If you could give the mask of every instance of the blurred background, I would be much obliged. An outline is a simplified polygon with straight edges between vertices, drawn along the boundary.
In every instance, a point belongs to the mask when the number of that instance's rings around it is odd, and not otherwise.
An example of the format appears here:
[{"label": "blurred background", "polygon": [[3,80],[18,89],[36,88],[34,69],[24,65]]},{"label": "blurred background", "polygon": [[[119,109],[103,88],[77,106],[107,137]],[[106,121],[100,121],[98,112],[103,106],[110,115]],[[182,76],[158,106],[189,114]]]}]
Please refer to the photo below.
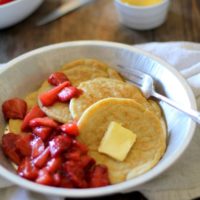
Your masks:
[{"label": "blurred background", "polygon": [[[151,42],[182,41],[200,42],[200,0],[171,0],[170,10],[167,19],[163,25],[153,30],[141,31],[134,30],[126,27],[119,22],[118,16],[114,4],[114,0],[96,0],[82,7],[77,10],[66,15],[46,25],[40,26],[36,26],[36,22],[49,13],[54,10],[67,1],[59,0],[44,0],[44,3],[30,16],[21,22],[11,27],[0,30],[0,63],[5,63],[14,58],[33,49],[52,44],[69,41],[84,40],[104,40],[125,43],[130,45]],[[136,200],[144,200],[145,198],[138,192],[128,194],[111,196],[117,200],[132,200],[133,198]],[[105,197],[103,198],[96,198],[106,200],[111,198],[109,197]],[[0,15],[1,19],[6,20],[1,14],[1,8],[0,10]],[[18,10],[15,12],[22,12],[22,10]],[[26,0],[30,2],[35,0]]]},{"label": "blurred background", "polygon": [[66,15],[44,26],[37,26],[35,25],[37,21],[63,3],[63,0],[45,0],[44,2],[37,11],[20,23],[7,29],[0,30],[0,63],[4,63],[19,55],[36,48],[55,43],[78,40],[102,40],[113,41],[130,44],[135,44],[156,41],[187,41],[200,42],[200,0],[172,0],[168,17],[165,23],[161,26],[153,30],[143,31],[135,31],[120,24],[114,4],[114,0],[97,0],[82,7],[77,10]]}]

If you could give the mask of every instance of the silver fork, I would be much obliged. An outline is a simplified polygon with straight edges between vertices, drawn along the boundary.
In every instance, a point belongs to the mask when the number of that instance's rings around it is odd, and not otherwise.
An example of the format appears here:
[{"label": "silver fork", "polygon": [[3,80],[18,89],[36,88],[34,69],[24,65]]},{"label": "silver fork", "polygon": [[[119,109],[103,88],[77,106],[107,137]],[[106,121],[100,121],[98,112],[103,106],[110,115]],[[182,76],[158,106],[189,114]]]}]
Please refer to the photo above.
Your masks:
[{"label": "silver fork", "polygon": [[126,75],[126,79],[130,82],[131,82],[137,86],[141,89],[144,95],[147,99],[152,96],[158,99],[163,101],[189,116],[196,122],[199,124],[200,124],[200,113],[190,108],[184,106],[156,92],[154,86],[154,82],[153,78],[149,75],[141,71],[133,69],[128,69],[120,66],[115,68],[123,75]]}]

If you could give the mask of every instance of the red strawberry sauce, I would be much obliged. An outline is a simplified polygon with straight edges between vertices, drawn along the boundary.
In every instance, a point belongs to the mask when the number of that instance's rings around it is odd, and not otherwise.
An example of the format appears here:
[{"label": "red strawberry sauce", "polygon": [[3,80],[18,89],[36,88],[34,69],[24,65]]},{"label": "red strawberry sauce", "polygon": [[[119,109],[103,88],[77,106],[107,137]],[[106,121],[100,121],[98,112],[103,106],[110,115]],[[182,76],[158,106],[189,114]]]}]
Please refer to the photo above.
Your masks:
[{"label": "red strawberry sauce", "polygon": [[[2,136],[2,148],[5,155],[13,162],[17,165],[17,172],[19,176],[34,182],[45,185],[69,188],[90,188],[106,186],[110,184],[107,166],[96,164],[95,160],[88,155],[88,148],[75,138],[80,134],[76,122],[69,122],[65,124],[61,124],[48,117],[42,112],[38,106],[33,107],[27,114],[27,107],[26,102],[17,98],[13,98],[4,102],[2,109],[5,119],[23,119],[22,127],[21,127],[23,134],[19,134],[9,133]],[[52,105],[57,101],[69,101],[73,98],[77,98],[82,93],[77,88],[73,87],[66,76],[60,73],[54,73],[49,77],[49,81],[54,87],[53,89],[41,95],[40,97],[41,102],[48,106]]]}]

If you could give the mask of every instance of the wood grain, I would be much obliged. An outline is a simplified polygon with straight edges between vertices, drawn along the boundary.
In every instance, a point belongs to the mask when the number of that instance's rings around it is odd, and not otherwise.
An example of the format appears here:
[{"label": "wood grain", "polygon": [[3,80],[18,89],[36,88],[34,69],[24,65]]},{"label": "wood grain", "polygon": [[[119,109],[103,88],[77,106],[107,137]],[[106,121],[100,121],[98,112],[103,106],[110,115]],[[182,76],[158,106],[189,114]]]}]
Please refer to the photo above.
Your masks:
[{"label": "wood grain", "polygon": [[[114,41],[129,44],[133,44],[158,41],[160,42],[173,41],[185,41],[200,42],[200,0],[172,0],[172,2],[167,20],[162,26],[156,29],[147,31],[138,31],[127,28],[119,23],[116,11],[112,0],[95,0],[95,2],[88,5],[57,20],[47,25],[39,27],[35,26],[35,22],[43,16],[61,4],[61,0],[46,0],[44,4],[31,16],[19,24],[4,30],[0,30],[0,63],[7,62],[15,57],[33,49],[47,45],[62,42],[78,40],[101,40]],[[146,198],[138,192],[134,192],[129,194],[122,194],[95,199],[104,200],[110,199],[117,200],[145,200]]]},{"label": "wood grain", "polygon": [[66,41],[83,40],[103,40],[120,42],[130,44],[142,43],[154,41],[158,41],[162,42],[167,41],[187,41],[200,42],[200,4],[199,0],[173,0],[171,6],[167,21],[160,27],[156,29],[147,31],[140,31],[132,30],[124,26],[119,23],[116,11],[112,0],[98,0],[82,8],[63,17],[56,21],[45,26],[39,27],[35,26],[35,22],[42,16],[52,10],[60,4],[60,0],[46,0],[44,4],[31,16],[16,26],[0,31],[0,63],[9,61],[11,59],[19,55],[31,50],[42,46]]}]

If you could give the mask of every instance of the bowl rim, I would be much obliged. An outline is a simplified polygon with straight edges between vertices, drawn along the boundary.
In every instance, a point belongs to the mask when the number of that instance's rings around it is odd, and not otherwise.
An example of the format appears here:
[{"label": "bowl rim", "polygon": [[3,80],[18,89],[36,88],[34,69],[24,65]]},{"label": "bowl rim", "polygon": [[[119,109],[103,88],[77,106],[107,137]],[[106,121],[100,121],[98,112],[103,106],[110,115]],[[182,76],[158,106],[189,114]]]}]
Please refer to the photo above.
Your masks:
[{"label": "bowl rim", "polygon": [[[24,1],[28,1],[26,0],[14,0],[14,1],[7,3],[4,4],[0,6],[0,10],[4,8],[7,8],[22,2]],[[42,1],[44,0],[36,0],[38,1]],[[37,1],[35,0],[33,0],[35,1]]]},{"label": "bowl rim", "polygon": [[141,11],[146,10],[157,8],[157,9],[161,6],[170,2],[170,0],[161,0],[161,2],[151,5],[147,6],[143,6],[131,5],[127,3],[125,3],[120,0],[116,0],[114,1],[122,6],[126,7],[127,8],[134,9],[143,10]]},{"label": "bowl rim", "polygon": [[6,3],[0,6],[0,8],[8,7],[18,3],[22,1],[26,1],[24,0],[13,0],[13,1]]},{"label": "bowl rim", "polygon": [[[190,142],[194,134],[196,125],[190,118],[189,120],[187,140],[185,140],[180,149],[174,152],[173,156],[167,159],[160,168],[159,167],[155,173],[153,169],[143,175],[137,177],[133,179],[117,184],[104,187],[97,188],[91,189],[72,189],[60,188],[49,186],[45,186],[29,181],[14,174],[6,169],[2,166],[0,166],[0,175],[10,181],[24,188],[37,192],[45,194],[61,196],[66,197],[79,198],[94,197],[103,196],[116,193],[122,193],[130,190],[137,189],[142,185],[147,182],[153,179],[162,173],[166,170],[173,164],[177,161],[186,149]],[[90,41],[76,41],[60,43],[46,46],[33,50],[15,58],[6,64],[6,68],[0,73],[1,74],[13,67],[17,63],[22,61],[35,55],[41,54],[41,53],[57,49],[66,48],[77,46],[98,46],[111,47],[116,48],[125,49],[131,52],[141,54],[149,58],[154,60],[168,69],[175,74],[182,84],[185,89],[189,99],[191,108],[196,109],[196,103],[194,95],[191,89],[184,78],[181,76],[177,70],[161,59],[145,51],[135,47],[129,45],[113,42],[99,41],[94,40]]]}]

